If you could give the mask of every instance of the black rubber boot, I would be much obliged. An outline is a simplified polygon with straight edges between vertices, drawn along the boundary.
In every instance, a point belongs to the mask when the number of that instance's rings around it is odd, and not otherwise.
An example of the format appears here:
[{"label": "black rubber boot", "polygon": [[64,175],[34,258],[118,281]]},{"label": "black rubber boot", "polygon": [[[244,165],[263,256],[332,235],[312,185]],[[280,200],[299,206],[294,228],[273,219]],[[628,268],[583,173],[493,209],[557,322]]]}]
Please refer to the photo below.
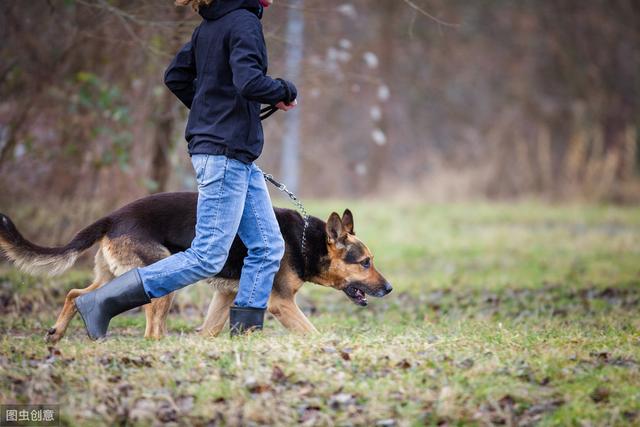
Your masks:
[{"label": "black rubber boot", "polygon": [[240,335],[258,330],[262,330],[263,326],[265,309],[245,307],[231,306],[230,311],[230,332],[232,337]]},{"label": "black rubber boot", "polygon": [[84,322],[88,335],[93,341],[105,336],[111,319],[120,313],[151,302],[145,291],[137,269],[133,269],[114,279],[96,290],[76,298],[75,304]]}]

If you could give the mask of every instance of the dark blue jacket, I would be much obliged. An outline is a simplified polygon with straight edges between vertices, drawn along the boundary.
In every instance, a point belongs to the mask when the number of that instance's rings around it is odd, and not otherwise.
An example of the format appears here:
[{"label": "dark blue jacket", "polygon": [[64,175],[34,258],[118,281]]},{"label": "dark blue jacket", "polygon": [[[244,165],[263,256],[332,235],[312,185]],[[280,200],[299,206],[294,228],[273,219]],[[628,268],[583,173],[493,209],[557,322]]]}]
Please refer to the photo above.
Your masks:
[{"label": "dark blue jacket", "polygon": [[290,102],[296,98],[297,91],[292,83],[267,76],[267,52],[260,19],[263,12],[258,0],[215,0],[210,6],[201,8],[199,12],[204,19],[194,31],[190,42],[181,49],[166,71],[165,84],[190,110],[189,117],[185,133],[190,154],[203,154],[224,155],[248,163],[253,161],[261,154],[263,146],[263,132],[260,119],[260,104],[275,104],[281,101]]}]

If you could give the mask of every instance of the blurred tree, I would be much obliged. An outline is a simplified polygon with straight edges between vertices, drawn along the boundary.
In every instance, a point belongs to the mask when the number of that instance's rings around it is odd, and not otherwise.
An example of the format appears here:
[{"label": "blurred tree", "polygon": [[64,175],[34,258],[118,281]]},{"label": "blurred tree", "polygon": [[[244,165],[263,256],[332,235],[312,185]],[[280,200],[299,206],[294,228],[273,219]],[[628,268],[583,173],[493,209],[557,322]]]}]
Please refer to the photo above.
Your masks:
[{"label": "blurred tree", "polygon": [[[396,58],[394,54],[395,42],[396,15],[398,8],[396,2],[384,1],[375,3],[376,13],[378,20],[378,43],[381,83],[376,89],[376,104],[371,108],[376,108],[380,112],[378,117],[374,117],[376,124],[372,132],[372,145],[370,151],[366,191],[373,194],[379,191],[380,183],[386,170],[385,164],[389,162],[389,155],[390,129],[388,122],[392,113],[390,96],[391,92],[389,82],[394,81],[393,74]],[[370,57],[369,66],[371,67],[379,61]],[[403,141],[394,141],[399,144]]]},{"label": "blurred tree", "polygon": [[[286,122],[282,145],[281,163],[281,175],[293,193],[298,193],[300,168],[300,153],[300,128],[301,124],[300,109],[297,108],[290,111],[285,118]],[[295,82],[300,81],[304,47],[304,16],[303,12],[304,0],[293,0],[288,4],[289,8],[286,35],[286,39],[288,48],[286,55],[286,77]]]},{"label": "blurred tree", "polygon": [[[534,195],[551,198],[585,198],[620,202],[639,200],[640,56],[640,3],[634,0],[559,0],[555,2],[492,0],[413,0],[372,2],[368,0],[305,0],[302,8],[297,1],[281,0],[262,18],[270,54],[270,74],[293,77],[297,63],[302,67],[297,82],[303,102],[293,115],[277,114],[265,124],[267,147],[259,162],[267,171],[283,167],[283,179],[310,196],[350,196],[408,191],[412,197],[514,197]],[[119,204],[154,191],[193,188],[184,142],[178,148],[187,112],[162,85],[162,73],[179,46],[186,41],[200,18],[189,9],[153,0],[51,0],[32,3],[0,1],[0,205],[3,211],[20,210],[28,217],[37,211],[34,200],[52,207],[68,218],[67,224],[85,221]],[[287,141],[301,145],[298,157],[293,150],[268,143],[287,135]]]}]

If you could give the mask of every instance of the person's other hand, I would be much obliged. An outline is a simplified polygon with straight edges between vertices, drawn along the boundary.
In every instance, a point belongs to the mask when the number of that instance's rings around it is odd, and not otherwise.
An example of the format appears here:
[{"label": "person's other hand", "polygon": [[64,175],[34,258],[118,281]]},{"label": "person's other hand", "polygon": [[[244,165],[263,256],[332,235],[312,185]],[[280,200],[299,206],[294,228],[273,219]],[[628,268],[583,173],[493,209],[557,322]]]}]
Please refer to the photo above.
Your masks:
[{"label": "person's other hand", "polygon": [[279,110],[286,111],[284,112],[291,110],[297,106],[297,100],[295,100],[288,104],[287,104],[282,101],[276,104],[276,106]]}]

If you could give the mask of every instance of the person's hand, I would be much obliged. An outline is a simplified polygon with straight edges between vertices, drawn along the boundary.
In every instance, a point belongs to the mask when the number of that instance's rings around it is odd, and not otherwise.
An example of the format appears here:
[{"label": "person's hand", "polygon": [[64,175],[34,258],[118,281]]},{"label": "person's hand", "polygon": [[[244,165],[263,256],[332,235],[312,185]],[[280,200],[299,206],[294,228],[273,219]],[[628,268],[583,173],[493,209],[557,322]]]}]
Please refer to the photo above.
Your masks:
[{"label": "person's hand", "polygon": [[288,104],[287,104],[282,101],[276,104],[276,106],[279,110],[286,111],[284,112],[291,110],[297,106],[297,100],[295,100]]}]

